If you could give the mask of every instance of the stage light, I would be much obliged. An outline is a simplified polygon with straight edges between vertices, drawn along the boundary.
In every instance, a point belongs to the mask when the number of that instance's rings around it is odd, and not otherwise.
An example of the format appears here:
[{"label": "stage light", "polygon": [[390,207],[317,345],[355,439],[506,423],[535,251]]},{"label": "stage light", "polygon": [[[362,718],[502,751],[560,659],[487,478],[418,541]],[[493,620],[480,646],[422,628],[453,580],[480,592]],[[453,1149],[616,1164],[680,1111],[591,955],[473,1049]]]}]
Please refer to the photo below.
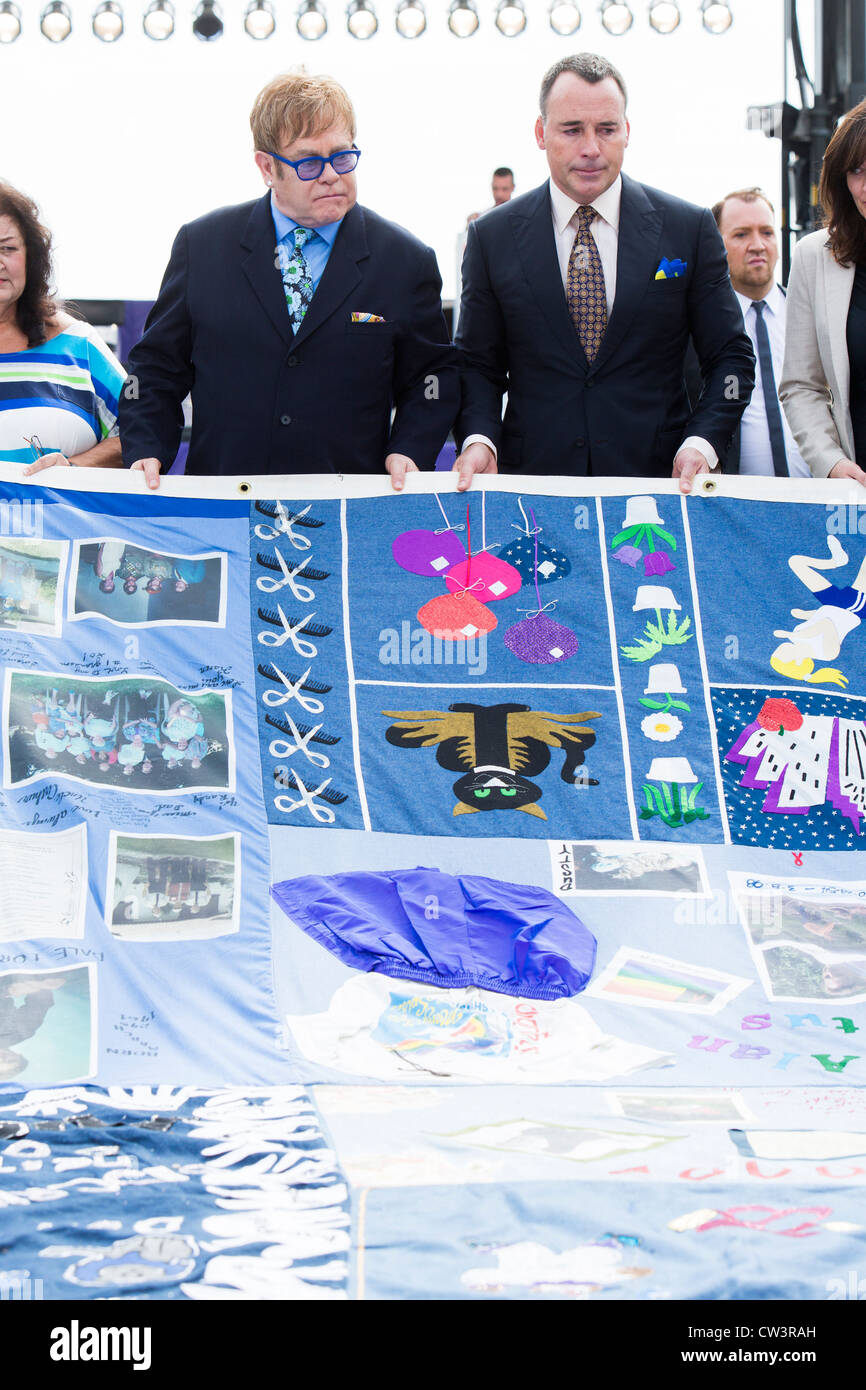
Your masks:
[{"label": "stage light", "polygon": [[305,0],[298,12],[296,23],[297,32],[304,40],[311,41],[319,39],[327,32],[327,20],[324,11],[315,0]]},{"label": "stage light", "polygon": [[173,34],[175,26],[174,10],[170,0],[152,0],[145,12],[142,23],[145,35],[155,41],[162,41],[167,39]]},{"label": "stage light", "polygon": [[251,0],[244,17],[244,29],[249,36],[256,40],[263,40],[268,38],[275,32],[275,17],[273,7],[269,0]]},{"label": "stage light", "polygon": [[69,9],[61,0],[54,0],[43,9],[40,21],[41,31],[46,38],[55,43],[64,41],[70,35],[72,24]]},{"label": "stage light", "polygon": [[374,11],[364,0],[352,0],[347,12],[347,24],[350,34],[357,39],[362,40],[369,39],[378,30],[378,21]]},{"label": "stage light", "polygon": [[522,33],[526,26],[527,16],[521,0],[500,0],[496,10],[495,21],[496,26],[502,34],[508,37],[513,37]]},{"label": "stage light", "polygon": [[575,33],[581,24],[581,14],[577,5],[570,0],[553,0],[549,12],[549,23],[554,32],[561,36],[569,36]]},{"label": "stage light", "polygon": [[616,36],[626,33],[632,26],[634,17],[629,5],[618,0],[603,0],[601,11],[602,24],[609,33]]},{"label": "stage light", "polygon": [[10,0],[3,0],[0,4],[0,44],[13,43],[21,33],[21,14],[17,5]]},{"label": "stage light", "polygon": [[479,17],[473,0],[452,0],[448,20],[448,27],[457,38],[465,38],[474,34],[479,26]]},{"label": "stage light", "polygon": [[97,6],[92,19],[92,29],[95,36],[105,43],[111,43],[117,40],[123,34],[124,28],[122,9],[116,0],[104,0]]},{"label": "stage light", "polygon": [[733,17],[730,5],[726,3],[718,3],[718,0],[702,0],[701,8],[703,27],[712,34],[719,34],[724,32],[731,26]]},{"label": "stage light", "polygon": [[652,28],[660,34],[668,34],[672,32],[678,27],[681,18],[679,5],[671,0],[655,0],[649,7],[649,21]]},{"label": "stage light", "polygon": [[222,36],[224,28],[215,0],[202,0],[196,10],[192,27],[195,36],[205,42],[213,41]]},{"label": "stage light", "polygon": [[425,31],[427,24],[425,11],[421,0],[400,0],[395,15],[395,24],[398,32],[404,37],[412,39],[417,37]]}]

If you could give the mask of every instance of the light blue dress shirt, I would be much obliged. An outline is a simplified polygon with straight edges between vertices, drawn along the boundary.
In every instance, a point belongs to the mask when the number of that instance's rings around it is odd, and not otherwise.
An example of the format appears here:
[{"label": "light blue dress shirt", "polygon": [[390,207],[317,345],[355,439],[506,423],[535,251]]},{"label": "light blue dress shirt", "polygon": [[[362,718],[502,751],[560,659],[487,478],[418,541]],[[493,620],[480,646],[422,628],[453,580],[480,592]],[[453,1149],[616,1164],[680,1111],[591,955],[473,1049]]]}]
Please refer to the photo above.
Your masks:
[{"label": "light blue dress shirt", "polygon": [[[342,219],[315,229],[316,235],[309,240],[304,248],[304,258],[308,267],[314,293],[318,286],[330,256]],[[272,191],[271,196],[271,210],[278,243],[291,234],[300,224],[284,214],[277,208]]]},{"label": "light blue dress shirt", "polygon": [[[774,470],[764,397],[760,362],[756,338],[756,316],[753,310],[754,301],[741,293],[735,292],[744,316],[744,324],[755,353],[755,385],[749,402],[740,422],[740,475],[774,476]],[[770,346],[776,386],[781,378],[784,358],[786,314],[786,300],[778,284],[774,284],[764,301],[766,306],[765,318]],[[782,424],[790,477],[808,477],[813,476],[798,449],[786,417],[783,410]]]}]

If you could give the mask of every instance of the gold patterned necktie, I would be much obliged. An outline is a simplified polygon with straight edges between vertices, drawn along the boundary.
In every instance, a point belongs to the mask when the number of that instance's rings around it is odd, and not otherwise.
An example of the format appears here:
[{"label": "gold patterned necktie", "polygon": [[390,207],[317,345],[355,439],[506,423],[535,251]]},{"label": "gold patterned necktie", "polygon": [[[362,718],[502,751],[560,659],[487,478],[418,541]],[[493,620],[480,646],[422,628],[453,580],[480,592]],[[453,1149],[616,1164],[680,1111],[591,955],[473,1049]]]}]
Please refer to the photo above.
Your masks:
[{"label": "gold patterned necktie", "polygon": [[598,249],[589,229],[597,213],[592,206],[580,205],[569,223],[576,227],[576,233],[567,268],[566,297],[570,314],[588,362],[592,363],[596,356],[607,326],[607,305],[605,281]]}]

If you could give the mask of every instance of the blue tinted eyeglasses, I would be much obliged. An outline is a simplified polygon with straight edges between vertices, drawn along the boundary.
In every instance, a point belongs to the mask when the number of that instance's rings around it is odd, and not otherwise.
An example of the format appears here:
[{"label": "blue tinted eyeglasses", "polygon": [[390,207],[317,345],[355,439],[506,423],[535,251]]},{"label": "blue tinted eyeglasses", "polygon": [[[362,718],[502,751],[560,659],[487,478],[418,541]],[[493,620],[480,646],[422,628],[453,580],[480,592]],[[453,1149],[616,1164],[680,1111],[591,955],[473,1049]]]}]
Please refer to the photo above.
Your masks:
[{"label": "blue tinted eyeglasses", "polygon": [[295,162],[272,151],[268,152],[275,159],[293,168],[301,181],[312,181],[320,177],[326,164],[330,164],[336,173],[342,175],[353,171],[356,167],[361,153],[360,149],[350,149],[337,152],[328,157],[309,156]]}]

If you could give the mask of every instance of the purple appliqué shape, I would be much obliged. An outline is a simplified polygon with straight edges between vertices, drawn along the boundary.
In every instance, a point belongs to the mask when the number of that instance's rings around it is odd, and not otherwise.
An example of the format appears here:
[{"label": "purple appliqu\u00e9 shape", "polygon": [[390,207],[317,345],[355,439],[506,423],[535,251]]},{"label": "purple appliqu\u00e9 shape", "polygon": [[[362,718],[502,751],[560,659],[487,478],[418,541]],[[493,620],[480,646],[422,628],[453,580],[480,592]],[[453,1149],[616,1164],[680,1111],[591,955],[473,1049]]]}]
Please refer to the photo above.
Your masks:
[{"label": "purple appliqu\u00e9 shape", "polygon": [[664,552],[659,551],[645,555],[644,560],[644,567],[645,577],[658,576],[673,571],[676,567]]},{"label": "purple appliqu\u00e9 shape", "polygon": [[404,532],[397,536],[392,544],[393,558],[400,567],[409,572],[425,576],[442,578],[447,571],[466,558],[466,548],[453,530],[447,530],[438,535],[430,529],[417,529]]},{"label": "purple appliqu\u00e9 shape", "polygon": [[[787,763],[775,781],[757,778],[757,773],[763,754],[743,755],[740,751],[752,734],[762,728],[756,719],[743,730],[726,756],[726,760],[738,763],[746,768],[740,779],[739,786],[748,789],[758,789],[768,791],[761,808],[765,812],[792,815],[807,815],[812,808],[784,806],[778,804],[787,768]],[[838,770],[839,738],[839,719],[834,717],[829,754],[827,778],[824,799],[852,823],[855,833],[860,834],[862,814],[859,807],[841,789]]]},{"label": "purple appliqu\u00e9 shape", "polygon": [[643,555],[642,550],[638,547],[630,545],[625,545],[614,552],[613,558],[634,568]]},{"label": "purple appliqu\u00e9 shape", "polygon": [[504,634],[504,643],[520,660],[533,664],[554,664],[576,654],[579,647],[578,639],[571,629],[550,619],[543,612],[512,625]]},{"label": "purple appliqu\u00e9 shape", "polygon": [[828,773],[825,800],[829,801],[837,811],[850,820],[857,834],[861,833],[861,813],[859,808],[841,789],[838,772],[839,734],[839,719],[834,719],[830,745]]},{"label": "purple appliqu\u00e9 shape", "polygon": [[743,755],[740,751],[752,734],[763,729],[756,719],[745,727],[726,756],[726,760],[745,766],[745,772],[741,775],[739,785],[747,789],[766,790],[767,794],[762,806],[762,811],[799,815],[808,814],[809,807],[782,807],[778,803],[787,766],[783,767],[777,779],[773,782],[766,778],[757,778],[757,772],[763,757],[763,752],[753,755]]}]

